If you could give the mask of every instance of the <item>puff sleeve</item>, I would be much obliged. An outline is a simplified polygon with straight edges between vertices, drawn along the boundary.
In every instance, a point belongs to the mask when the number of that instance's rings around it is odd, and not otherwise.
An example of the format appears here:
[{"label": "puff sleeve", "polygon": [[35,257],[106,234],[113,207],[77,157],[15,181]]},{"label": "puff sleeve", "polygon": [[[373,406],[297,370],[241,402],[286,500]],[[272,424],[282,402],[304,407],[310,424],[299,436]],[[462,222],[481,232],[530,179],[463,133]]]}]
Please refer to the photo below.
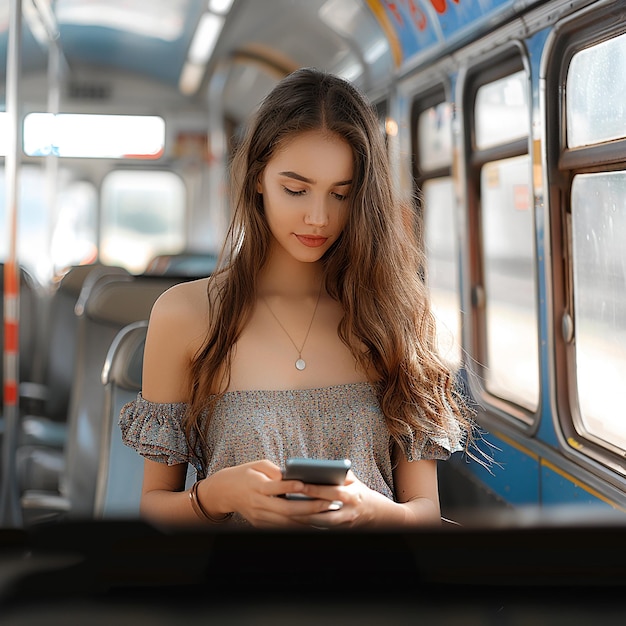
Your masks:
[{"label": "puff sleeve", "polygon": [[410,428],[404,437],[402,449],[408,461],[427,460],[447,460],[455,452],[463,450],[464,432],[455,418],[451,414],[446,417],[444,426],[433,425],[421,430]]},{"label": "puff sleeve", "polygon": [[123,443],[134,449],[142,456],[150,460],[171,465],[183,463],[193,463],[182,426],[182,420],[188,406],[184,403],[156,403],[145,400],[140,392],[135,400],[124,405],[120,413],[119,422]]}]

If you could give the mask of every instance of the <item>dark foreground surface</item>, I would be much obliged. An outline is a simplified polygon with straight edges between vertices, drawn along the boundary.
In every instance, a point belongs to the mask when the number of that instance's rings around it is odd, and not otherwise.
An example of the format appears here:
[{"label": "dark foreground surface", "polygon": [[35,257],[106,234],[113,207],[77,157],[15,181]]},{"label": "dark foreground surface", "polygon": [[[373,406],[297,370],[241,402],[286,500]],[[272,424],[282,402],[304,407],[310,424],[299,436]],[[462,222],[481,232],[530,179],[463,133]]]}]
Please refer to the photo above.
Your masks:
[{"label": "dark foreground surface", "polygon": [[626,624],[626,526],[613,524],[559,525],[490,529],[451,527],[415,531],[290,533],[180,530],[163,531],[138,521],[68,522],[26,530],[9,528],[0,532],[0,625],[190,624],[199,619],[211,624],[339,624],[343,626],[378,624],[593,624]]}]

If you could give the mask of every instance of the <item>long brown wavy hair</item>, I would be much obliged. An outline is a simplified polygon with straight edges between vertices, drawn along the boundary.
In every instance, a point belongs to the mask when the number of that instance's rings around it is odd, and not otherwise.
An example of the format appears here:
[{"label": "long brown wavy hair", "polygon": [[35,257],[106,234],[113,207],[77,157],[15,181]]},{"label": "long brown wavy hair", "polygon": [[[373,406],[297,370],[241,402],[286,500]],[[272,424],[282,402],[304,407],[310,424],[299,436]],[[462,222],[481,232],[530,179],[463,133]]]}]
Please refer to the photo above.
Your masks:
[{"label": "long brown wavy hair", "polygon": [[323,257],[327,294],[341,303],[344,313],[337,332],[364,371],[375,371],[375,388],[390,434],[404,449],[410,450],[415,430],[455,447],[464,440],[466,447],[472,434],[472,414],[454,384],[455,376],[437,355],[435,324],[423,275],[425,264],[417,233],[415,209],[396,198],[384,138],[376,113],[366,98],[347,81],[316,69],[303,68],[285,77],[261,103],[231,162],[231,188],[234,213],[222,253],[220,268],[210,277],[208,290],[210,325],[204,345],[192,362],[190,400],[185,426],[188,441],[203,469],[207,427],[215,404],[228,385],[232,349],[251,314],[255,301],[258,276],[267,258],[271,236],[265,217],[262,195],[257,192],[257,182],[268,162],[285,141],[304,131],[324,130],[344,139],[352,148],[354,163],[353,181],[349,197],[349,216],[341,236]]}]

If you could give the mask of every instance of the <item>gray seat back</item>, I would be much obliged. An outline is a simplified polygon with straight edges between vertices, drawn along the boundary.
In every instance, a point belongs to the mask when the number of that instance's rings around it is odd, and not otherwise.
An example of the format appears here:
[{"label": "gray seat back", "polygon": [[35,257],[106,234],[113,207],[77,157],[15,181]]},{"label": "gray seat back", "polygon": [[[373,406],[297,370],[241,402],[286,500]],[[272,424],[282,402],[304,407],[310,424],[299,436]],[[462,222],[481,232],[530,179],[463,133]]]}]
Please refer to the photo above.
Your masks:
[{"label": "gray seat back", "polygon": [[51,297],[47,330],[48,338],[46,367],[44,378],[47,394],[43,415],[58,423],[67,421],[72,386],[74,374],[76,353],[76,340],[78,329],[78,317],[75,312],[76,304],[86,281],[94,282],[96,278],[104,274],[129,274],[124,268],[95,265],[74,266],[65,274]]},{"label": "gray seat back", "polygon": [[124,268],[97,264],[74,266],[69,269],[48,296],[44,316],[40,315],[41,327],[38,350],[42,356],[43,363],[41,380],[32,380],[21,383],[21,391],[29,402],[23,402],[24,407],[18,452],[18,470],[20,492],[58,490],[64,464],[63,449],[67,440],[67,426],[71,393],[74,380],[79,319],[75,311],[76,303],[86,284],[105,274],[131,276]]},{"label": "gray seat back", "polygon": [[102,374],[102,383],[104,387],[104,402],[99,468],[95,500],[95,517],[100,519],[105,518],[117,518],[138,517],[143,477],[143,462],[142,457],[122,442],[118,420],[121,409],[126,403],[134,400],[141,389],[143,357],[148,321],[144,320],[127,325],[119,331],[108,352]]},{"label": "gray seat back", "polygon": [[75,372],[68,421],[68,435],[65,453],[65,468],[61,478],[60,491],[69,501],[70,517],[91,518],[93,514],[102,435],[102,422],[104,411],[104,388],[101,376],[109,349],[119,331],[129,323],[148,319],[153,305],[158,296],[181,279],[141,276],[104,275],[84,286],[77,304],[79,319]]},{"label": "gray seat back", "polygon": [[160,275],[174,275],[183,276],[191,278],[200,278],[209,276],[215,271],[218,261],[218,255],[204,252],[186,252],[177,254],[164,254],[154,257],[146,270],[145,274]]}]

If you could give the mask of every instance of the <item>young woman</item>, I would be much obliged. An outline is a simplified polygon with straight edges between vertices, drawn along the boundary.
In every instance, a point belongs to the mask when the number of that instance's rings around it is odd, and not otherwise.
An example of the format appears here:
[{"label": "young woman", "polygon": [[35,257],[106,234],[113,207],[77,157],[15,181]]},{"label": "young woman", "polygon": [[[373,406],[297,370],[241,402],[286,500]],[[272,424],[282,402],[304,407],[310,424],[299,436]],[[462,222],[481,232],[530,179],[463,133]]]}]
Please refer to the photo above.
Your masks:
[{"label": "young woman", "polygon": [[[471,414],[455,392],[454,377],[436,354],[435,328],[421,271],[424,263],[412,224],[413,211],[395,197],[383,138],[373,107],[346,80],[312,69],[300,69],[282,80],[262,103],[231,164],[234,213],[220,268],[210,278],[179,284],[161,296],[152,310],[145,350],[142,394],[122,410],[120,422],[125,442],[146,457],[141,512],[149,520],[166,523],[227,522],[263,527],[308,528],[384,527],[440,523],[436,461],[471,443]],[[282,479],[282,470],[288,457],[351,459],[352,468],[342,486],[323,486]],[[194,466],[199,481],[186,491],[186,465]],[[306,494],[311,500],[277,498],[285,493]]]}]

